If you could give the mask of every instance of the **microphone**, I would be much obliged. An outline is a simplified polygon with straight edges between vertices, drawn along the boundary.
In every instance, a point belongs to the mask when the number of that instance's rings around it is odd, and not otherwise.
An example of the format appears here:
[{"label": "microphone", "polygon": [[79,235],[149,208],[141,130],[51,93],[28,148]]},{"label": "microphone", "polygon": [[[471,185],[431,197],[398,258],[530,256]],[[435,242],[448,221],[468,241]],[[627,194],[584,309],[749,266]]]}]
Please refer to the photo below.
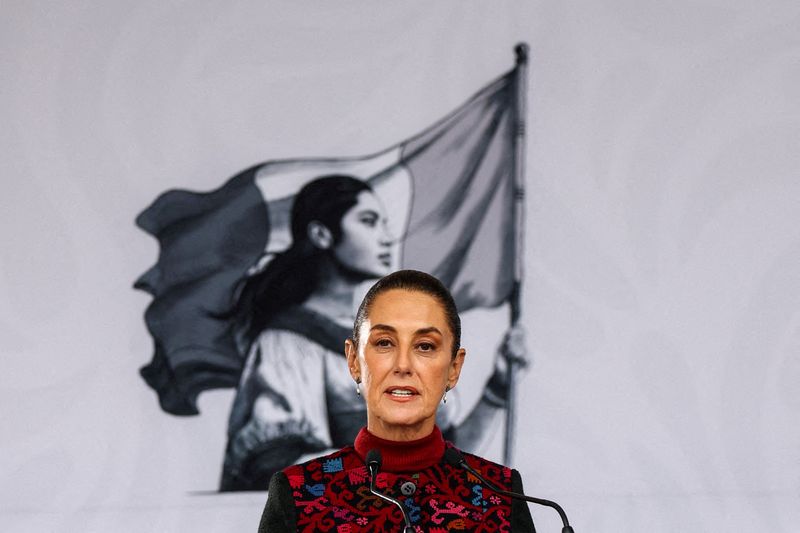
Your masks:
[{"label": "microphone", "polygon": [[459,451],[453,448],[447,448],[444,455],[445,461],[452,466],[464,468],[495,492],[514,498],[519,499],[553,508],[559,513],[563,524],[562,533],[574,533],[574,529],[570,526],[565,512],[557,503],[549,500],[533,497],[501,489],[492,482],[486,479],[477,471],[468,465],[465,459]]},{"label": "microphone", "polygon": [[380,492],[376,490],[375,486],[376,478],[382,462],[380,451],[377,449],[371,449],[366,456],[366,462],[370,475],[370,492],[376,496],[397,506],[401,511],[405,524],[403,529],[403,533],[414,533],[414,529],[411,524],[409,517],[402,503],[396,499]]}]

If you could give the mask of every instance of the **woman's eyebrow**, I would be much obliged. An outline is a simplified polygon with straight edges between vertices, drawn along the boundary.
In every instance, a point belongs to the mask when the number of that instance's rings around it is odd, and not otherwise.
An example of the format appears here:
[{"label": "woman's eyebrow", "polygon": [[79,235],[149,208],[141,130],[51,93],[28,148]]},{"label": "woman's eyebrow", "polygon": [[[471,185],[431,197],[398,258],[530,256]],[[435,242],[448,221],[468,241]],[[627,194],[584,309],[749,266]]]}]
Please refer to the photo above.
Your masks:
[{"label": "woman's eyebrow", "polygon": [[[443,336],[442,332],[437,328],[433,326],[418,329],[413,333],[416,335],[423,335],[433,333]],[[392,332],[393,333],[397,333],[397,329],[391,325],[381,324],[374,324],[370,329],[370,331],[375,331],[375,330]]]},{"label": "woman's eyebrow", "polygon": [[415,334],[418,335],[423,335],[433,333],[439,334],[439,335],[443,336],[442,332],[437,328],[432,326],[431,327],[423,328],[416,330]]}]

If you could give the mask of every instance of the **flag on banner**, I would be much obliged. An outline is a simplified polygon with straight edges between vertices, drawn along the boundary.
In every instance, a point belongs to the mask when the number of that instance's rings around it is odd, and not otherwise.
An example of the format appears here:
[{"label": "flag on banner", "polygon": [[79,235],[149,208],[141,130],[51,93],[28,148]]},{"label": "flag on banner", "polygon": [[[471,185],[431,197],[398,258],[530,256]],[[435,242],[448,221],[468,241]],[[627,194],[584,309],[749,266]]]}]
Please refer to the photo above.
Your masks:
[{"label": "flag on banner", "polygon": [[135,287],[147,291],[154,297],[144,316],[155,346],[152,361],[140,370],[143,378],[158,394],[163,410],[180,415],[198,414],[196,402],[199,393],[210,388],[236,387],[246,354],[238,345],[232,321],[221,316],[230,308],[240,281],[257,270],[274,254],[290,245],[289,223],[293,196],[305,183],[327,174],[347,174],[368,181],[390,211],[389,224],[397,240],[399,268],[412,268],[429,272],[443,281],[453,293],[460,310],[501,305],[509,299],[514,288],[517,247],[514,212],[516,95],[517,68],[482,89],[454,112],[416,136],[377,154],[361,158],[305,159],[266,162],[239,173],[214,192],[167,191],[137,217],[137,225],[158,239],[161,250],[156,264],[136,281]]}]

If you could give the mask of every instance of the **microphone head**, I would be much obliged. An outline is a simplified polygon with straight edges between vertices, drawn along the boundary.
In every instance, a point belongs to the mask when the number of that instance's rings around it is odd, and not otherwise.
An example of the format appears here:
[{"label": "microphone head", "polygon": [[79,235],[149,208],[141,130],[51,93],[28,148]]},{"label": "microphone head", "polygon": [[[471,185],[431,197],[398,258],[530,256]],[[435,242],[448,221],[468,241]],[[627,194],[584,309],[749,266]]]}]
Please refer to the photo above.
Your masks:
[{"label": "microphone head", "polygon": [[460,466],[464,459],[461,453],[456,449],[451,447],[445,448],[444,457],[446,463],[452,466],[456,467]]},{"label": "microphone head", "polygon": [[366,463],[368,467],[372,467],[374,465],[378,470],[382,463],[382,459],[380,451],[377,449],[370,449],[366,455]]}]

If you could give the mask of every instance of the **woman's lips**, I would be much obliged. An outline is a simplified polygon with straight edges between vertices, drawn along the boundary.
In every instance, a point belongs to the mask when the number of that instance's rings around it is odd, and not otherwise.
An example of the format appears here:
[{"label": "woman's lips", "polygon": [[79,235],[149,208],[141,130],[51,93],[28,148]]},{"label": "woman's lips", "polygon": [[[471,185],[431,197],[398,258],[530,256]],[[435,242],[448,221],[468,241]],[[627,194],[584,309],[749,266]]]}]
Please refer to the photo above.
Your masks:
[{"label": "woman's lips", "polygon": [[420,393],[414,388],[412,387],[390,387],[384,392],[389,395],[392,400],[399,401],[409,401]]}]

